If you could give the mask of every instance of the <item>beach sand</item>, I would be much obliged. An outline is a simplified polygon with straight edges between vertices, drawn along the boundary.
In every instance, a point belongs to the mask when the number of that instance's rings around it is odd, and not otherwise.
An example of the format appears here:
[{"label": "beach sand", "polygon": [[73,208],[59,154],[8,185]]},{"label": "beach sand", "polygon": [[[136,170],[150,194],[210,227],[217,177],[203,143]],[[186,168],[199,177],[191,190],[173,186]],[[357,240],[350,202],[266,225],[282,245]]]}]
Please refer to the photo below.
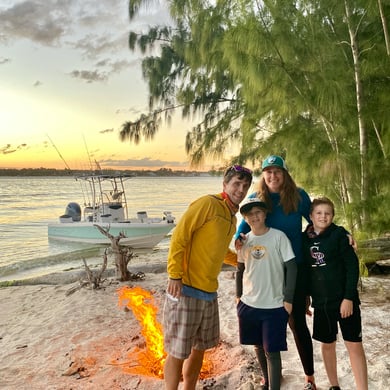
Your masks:
[{"label": "beach sand", "polygon": [[[128,264],[131,272],[145,271],[145,280],[118,282],[114,276],[109,276],[100,289],[83,288],[69,294],[71,288],[79,285],[80,272],[67,272],[26,281],[22,286],[0,288],[0,389],[91,390],[137,389],[159,390],[164,388],[163,381],[158,378],[134,372],[137,367],[137,351],[142,351],[145,346],[140,324],[131,311],[118,306],[118,288],[125,286],[137,286],[152,292],[158,309],[157,318],[161,323],[166,279],[165,267],[166,253],[152,253],[156,261],[147,266]],[[221,344],[207,355],[212,367],[210,376],[199,381],[198,389],[250,390],[259,388],[260,375],[252,347],[242,347],[238,341],[238,329],[235,306],[235,285],[233,268],[226,267],[220,274],[219,298],[221,329]],[[363,339],[368,365],[370,390],[390,389],[389,305],[390,297],[390,278],[386,276],[376,276],[363,279],[361,295],[363,323]],[[283,376],[282,389],[301,389],[305,380],[291,332],[288,328],[288,351],[282,353]],[[343,390],[351,390],[355,388],[348,357],[341,338],[337,346],[340,385]],[[314,342],[316,375],[318,390],[329,388],[322,361],[318,342]],[[312,324],[309,317],[310,329]]]}]

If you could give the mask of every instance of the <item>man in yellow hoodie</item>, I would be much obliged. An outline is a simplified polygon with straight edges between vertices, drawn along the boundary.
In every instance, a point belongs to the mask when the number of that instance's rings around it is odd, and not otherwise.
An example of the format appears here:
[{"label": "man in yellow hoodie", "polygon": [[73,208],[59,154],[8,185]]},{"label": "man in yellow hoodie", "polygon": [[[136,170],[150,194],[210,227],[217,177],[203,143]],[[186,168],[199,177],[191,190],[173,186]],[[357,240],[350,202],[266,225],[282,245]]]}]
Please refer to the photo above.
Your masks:
[{"label": "man in yellow hoodie", "polygon": [[223,181],[223,192],[215,195],[205,195],[191,203],[177,225],[172,235],[167,267],[168,277],[167,295],[164,307],[164,344],[167,356],[164,368],[165,388],[169,390],[176,390],[183,375],[183,390],[191,390],[195,389],[203,361],[204,351],[218,345],[220,333],[217,295],[218,278],[223,262],[236,266],[236,256],[230,251],[229,246],[236,229],[236,214],[252,183],[252,172],[247,168],[234,164],[225,171]]}]

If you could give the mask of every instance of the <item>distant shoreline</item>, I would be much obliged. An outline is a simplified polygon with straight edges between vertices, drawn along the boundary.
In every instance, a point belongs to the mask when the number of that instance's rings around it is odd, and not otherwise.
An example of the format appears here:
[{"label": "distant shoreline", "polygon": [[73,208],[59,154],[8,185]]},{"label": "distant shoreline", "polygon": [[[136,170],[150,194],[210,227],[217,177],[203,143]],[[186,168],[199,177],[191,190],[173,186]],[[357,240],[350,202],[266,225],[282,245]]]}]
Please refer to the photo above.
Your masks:
[{"label": "distant shoreline", "polygon": [[137,177],[143,176],[166,177],[210,177],[221,176],[224,172],[221,170],[198,171],[194,170],[189,171],[183,170],[174,170],[165,168],[161,168],[157,170],[130,170],[108,169],[103,169],[98,171],[84,170],[55,169],[39,168],[26,168],[20,169],[0,168],[0,176],[24,176],[65,176],[69,177],[77,175],[90,174],[94,173],[97,174],[105,174],[120,173]]}]

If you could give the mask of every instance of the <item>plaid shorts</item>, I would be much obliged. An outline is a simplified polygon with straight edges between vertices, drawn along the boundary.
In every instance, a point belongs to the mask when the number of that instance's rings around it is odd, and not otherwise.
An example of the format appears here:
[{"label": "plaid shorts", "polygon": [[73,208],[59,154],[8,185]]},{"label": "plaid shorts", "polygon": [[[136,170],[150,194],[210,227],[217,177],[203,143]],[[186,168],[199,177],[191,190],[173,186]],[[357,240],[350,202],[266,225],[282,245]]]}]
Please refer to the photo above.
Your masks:
[{"label": "plaid shorts", "polygon": [[166,297],[163,314],[164,340],[165,351],[169,354],[178,359],[187,359],[191,353],[192,348],[199,350],[205,350],[214,347],[218,344],[220,336],[218,302],[217,298],[211,301],[207,301],[185,296],[180,296],[179,300],[175,301],[168,297]]}]

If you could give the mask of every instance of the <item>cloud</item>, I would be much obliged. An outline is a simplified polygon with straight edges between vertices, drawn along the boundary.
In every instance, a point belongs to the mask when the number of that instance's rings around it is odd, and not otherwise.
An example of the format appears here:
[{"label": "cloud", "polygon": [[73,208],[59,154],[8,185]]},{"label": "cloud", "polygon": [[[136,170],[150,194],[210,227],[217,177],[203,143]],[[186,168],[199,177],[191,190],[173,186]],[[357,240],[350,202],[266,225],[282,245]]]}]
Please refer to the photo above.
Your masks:
[{"label": "cloud", "polygon": [[114,129],[112,128],[110,129],[105,129],[98,132],[101,134],[110,133],[114,132]]},{"label": "cloud", "polygon": [[[128,18],[128,5],[126,0],[102,0],[98,2],[90,0],[13,0],[0,5],[0,25],[2,26],[0,34],[0,43],[13,43],[19,40],[27,40],[41,45],[50,47],[58,53],[63,49],[69,49],[73,52],[77,51],[81,53],[80,59],[88,65],[82,66],[76,65],[69,74],[72,77],[88,83],[105,82],[114,74],[118,74],[133,67],[140,67],[140,58],[134,59],[134,55],[128,47],[128,38],[129,30],[145,27],[163,21],[167,15],[167,7],[157,1],[146,7],[135,20],[130,22]],[[0,65],[6,63],[10,59],[0,57]]]},{"label": "cloud", "polygon": [[0,153],[4,155],[14,153],[23,150],[28,149],[27,144],[21,144],[15,147],[10,144],[6,144],[5,146],[1,147],[0,148]]},{"label": "cloud", "polygon": [[70,73],[71,77],[75,78],[80,79],[87,82],[88,83],[106,81],[108,80],[108,74],[104,72],[100,72],[96,70],[88,71],[89,70],[84,70],[78,71],[80,70],[75,70]]},{"label": "cloud", "polygon": [[138,61],[130,61],[124,60],[112,61],[108,59],[104,59],[97,62],[95,65],[98,68],[106,68],[103,70],[74,70],[69,73],[71,77],[80,79],[85,81],[89,83],[96,82],[106,82],[112,74],[119,73],[124,69],[127,70],[134,65]]},{"label": "cloud", "polygon": [[148,108],[143,109],[145,110],[142,110],[134,108],[127,108],[125,109],[118,109],[114,112],[117,114],[131,114],[138,115],[140,114]]},{"label": "cloud", "polygon": [[124,33],[115,38],[113,38],[105,33],[99,34],[88,34],[83,37],[75,42],[70,43],[73,48],[81,50],[83,54],[86,58],[93,59],[97,57],[98,55],[108,53],[116,53],[120,50],[127,47],[128,32]]},{"label": "cloud", "polygon": [[187,162],[171,161],[165,161],[157,159],[153,159],[149,157],[144,157],[146,158],[136,159],[118,160],[108,159],[99,161],[100,165],[114,167],[131,168],[148,167],[152,168],[161,167],[187,167],[188,163]]},{"label": "cloud", "polygon": [[142,60],[138,59],[132,61],[124,60],[120,60],[112,61],[109,59],[104,59],[99,61],[94,65],[99,68],[104,68],[106,69],[108,74],[120,73],[123,69],[128,70],[129,68],[136,67],[140,66]]},{"label": "cloud", "polygon": [[120,60],[113,62],[112,62],[109,64],[112,70],[112,73],[118,73],[122,71],[123,69],[127,70],[130,68],[139,67],[141,64],[141,59],[136,59],[132,61],[124,60]]},{"label": "cloud", "polygon": [[2,26],[2,38],[9,41],[20,38],[24,38],[43,45],[53,45],[59,41],[64,35],[67,30],[67,25],[72,25],[72,21],[61,1],[42,2],[38,1],[23,1],[8,8],[0,10],[0,23]]},{"label": "cloud", "polygon": [[170,23],[170,19],[166,2],[154,1],[141,8],[140,12],[134,20],[128,21],[128,1],[120,0],[101,0],[97,2],[90,0],[16,0],[0,4],[0,19],[1,31],[0,40],[12,42],[18,39],[26,39],[44,45],[52,46],[59,43],[63,43],[82,50],[86,56],[94,57],[99,54],[108,52],[114,53],[123,47],[127,47],[128,35],[129,30],[147,28],[151,25]]}]

